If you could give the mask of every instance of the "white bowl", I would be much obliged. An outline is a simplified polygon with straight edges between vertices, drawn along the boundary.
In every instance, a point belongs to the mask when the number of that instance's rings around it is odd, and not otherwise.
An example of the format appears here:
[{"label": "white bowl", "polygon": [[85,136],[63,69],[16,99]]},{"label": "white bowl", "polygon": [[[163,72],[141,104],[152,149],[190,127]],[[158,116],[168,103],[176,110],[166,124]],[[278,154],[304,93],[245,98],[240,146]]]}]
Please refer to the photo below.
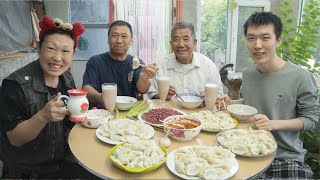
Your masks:
[{"label": "white bowl", "polygon": [[127,110],[131,109],[133,105],[137,102],[137,99],[129,96],[117,96],[116,101],[116,107],[120,110]]},{"label": "white bowl", "polygon": [[194,109],[200,106],[204,100],[203,97],[198,94],[194,93],[182,93],[178,95],[185,101],[182,101],[179,97],[175,96],[178,102],[183,108],[188,109]]},{"label": "white bowl", "polygon": [[109,111],[102,109],[91,109],[93,110],[89,110],[86,112],[87,118],[88,119],[80,122],[86,127],[91,128],[97,128],[101,125],[106,123],[111,120],[111,115]]},{"label": "white bowl", "polygon": [[[200,133],[201,129],[201,121],[198,119],[190,116],[184,115],[174,115],[176,116],[171,116],[164,119],[163,123],[164,129],[167,134],[174,139],[181,141],[186,141],[190,140],[195,137]],[[188,124],[183,122],[192,122],[193,124],[197,124],[195,127],[191,128],[185,128],[177,126],[180,125]],[[176,127],[172,127],[173,124]]]},{"label": "white bowl", "polygon": [[230,112],[231,116],[235,118],[239,121],[243,122],[247,122],[249,118],[258,113],[257,109],[251,106],[246,105],[242,104],[232,104],[227,107],[228,112]]}]

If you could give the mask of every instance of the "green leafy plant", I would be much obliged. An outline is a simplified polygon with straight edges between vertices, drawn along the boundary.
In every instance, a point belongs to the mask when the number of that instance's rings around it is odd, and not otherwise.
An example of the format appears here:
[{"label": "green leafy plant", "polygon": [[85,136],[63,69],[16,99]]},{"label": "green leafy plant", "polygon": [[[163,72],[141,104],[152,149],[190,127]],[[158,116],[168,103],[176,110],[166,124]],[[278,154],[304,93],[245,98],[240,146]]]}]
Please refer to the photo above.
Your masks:
[{"label": "green leafy plant", "polygon": [[225,26],[227,23],[227,1],[225,0],[214,0],[216,1],[208,0],[205,0],[201,1],[203,9],[201,11],[201,44],[200,42],[201,48],[201,53],[202,53],[209,57],[210,59],[215,60],[215,49],[219,49],[223,52],[225,51],[226,47],[225,38],[226,40],[227,32],[227,26]]},{"label": "green leafy plant", "polygon": [[320,178],[320,127],[317,128],[317,129],[309,131],[306,131],[301,134],[300,139],[304,142],[304,146],[308,151],[305,157],[305,159],[306,163],[310,166],[314,173],[313,178],[318,179]]},{"label": "green leafy plant", "polygon": [[294,0],[285,0],[280,4],[281,19],[283,23],[283,31],[282,38],[283,42],[278,49],[278,53],[281,53],[283,58],[287,59],[296,64],[306,67],[309,71],[313,73],[320,74],[320,66],[319,62],[316,62],[313,67],[308,63],[309,59],[313,59],[317,53],[317,45],[320,32],[320,18],[318,15],[320,11],[320,2],[316,0],[309,0],[304,2],[306,2],[303,8],[302,21],[299,26],[295,27],[294,23],[297,23],[293,15],[294,10],[291,8]]},{"label": "green leafy plant", "polygon": [[[280,10],[281,14],[281,19],[283,23],[283,31],[282,38],[283,42],[278,49],[278,53],[282,53],[282,58],[287,59],[296,64],[307,68],[311,72],[319,75],[320,66],[319,62],[316,62],[313,67],[308,63],[309,59],[315,58],[315,57],[319,58],[317,54],[317,45],[320,35],[320,18],[318,15],[320,11],[320,2],[316,0],[305,0],[302,17],[303,20],[299,26],[295,27],[294,24],[296,21],[293,17],[293,9],[291,8],[294,0],[285,0],[281,2]],[[317,129],[309,131],[305,131],[301,133],[300,139],[302,140],[307,151],[305,158],[306,163],[310,166],[314,173],[313,178],[320,179],[320,124]],[[320,90],[318,90],[317,94],[320,99]]]},{"label": "green leafy plant", "polygon": [[[313,178],[316,179],[320,179],[320,124],[318,124],[317,128],[309,131],[305,131],[301,133],[300,138],[303,142],[304,144],[304,148],[307,149],[307,153],[305,157],[305,162],[310,166],[314,173]],[[320,87],[317,92],[317,94],[319,98],[319,104],[320,102]]]}]

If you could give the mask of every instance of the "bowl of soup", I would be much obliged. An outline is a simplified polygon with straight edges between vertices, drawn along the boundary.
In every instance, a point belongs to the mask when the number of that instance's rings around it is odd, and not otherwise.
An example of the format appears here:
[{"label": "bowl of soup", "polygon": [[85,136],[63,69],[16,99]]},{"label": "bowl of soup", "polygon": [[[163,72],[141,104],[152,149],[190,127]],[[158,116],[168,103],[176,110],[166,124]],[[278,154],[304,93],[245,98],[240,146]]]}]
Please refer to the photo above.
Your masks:
[{"label": "bowl of soup", "polygon": [[200,133],[201,129],[201,122],[199,119],[185,115],[177,115],[175,116],[171,116],[164,119],[163,123],[164,129],[167,134],[167,135],[176,140],[182,141],[186,141],[190,140],[195,137]]},{"label": "bowl of soup", "polygon": [[[200,106],[204,100],[202,96],[196,93],[182,93],[178,95],[180,96],[179,97],[177,96],[175,97],[180,105],[184,108],[187,109],[194,109]],[[182,99],[178,98],[181,97]]]},{"label": "bowl of soup", "polygon": [[130,110],[137,101],[137,99],[129,96],[117,96],[116,101],[116,107],[120,110]]}]

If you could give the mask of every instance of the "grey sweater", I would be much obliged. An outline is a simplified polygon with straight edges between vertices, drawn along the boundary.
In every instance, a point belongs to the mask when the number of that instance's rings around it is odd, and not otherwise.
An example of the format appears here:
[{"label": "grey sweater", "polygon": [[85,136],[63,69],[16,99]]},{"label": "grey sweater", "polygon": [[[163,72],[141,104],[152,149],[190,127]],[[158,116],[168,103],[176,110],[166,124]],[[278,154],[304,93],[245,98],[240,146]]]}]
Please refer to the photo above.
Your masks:
[{"label": "grey sweater", "polygon": [[[262,74],[258,69],[256,65],[253,65],[243,72],[243,86],[242,92],[245,105],[246,104],[257,108],[258,113],[267,115],[270,120],[286,120],[295,118],[299,118],[304,124],[304,130],[309,130],[316,127],[319,117],[320,106],[318,98],[316,94],[317,89],[314,77],[307,71],[288,61],[279,71],[271,75]],[[272,131],[272,133],[275,138],[278,145],[276,156],[279,159],[288,159],[303,162],[306,151],[303,147],[303,142],[299,139],[300,133],[299,131]]]}]

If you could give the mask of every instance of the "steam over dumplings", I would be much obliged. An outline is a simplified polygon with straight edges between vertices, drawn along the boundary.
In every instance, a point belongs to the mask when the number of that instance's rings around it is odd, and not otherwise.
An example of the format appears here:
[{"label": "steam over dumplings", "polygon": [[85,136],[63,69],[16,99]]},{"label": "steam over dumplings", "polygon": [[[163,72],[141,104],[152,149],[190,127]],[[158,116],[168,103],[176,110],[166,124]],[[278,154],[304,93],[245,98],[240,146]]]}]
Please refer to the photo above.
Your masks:
[{"label": "steam over dumplings", "polygon": [[148,137],[149,133],[152,128],[151,126],[147,125],[142,121],[135,121],[127,119],[120,119],[115,121],[111,121],[103,125],[102,126],[102,127],[98,129],[98,133],[99,133],[103,136],[108,138],[114,141],[131,142],[135,142],[139,140],[140,139],[145,139]]},{"label": "steam over dumplings", "polygon": [[143,168],[153,166],[165,160],[165,154],[161,149],[156,143],[154,140],[139,140],[134,143],[126,143],[122,146],[120,146],[114,151],[112,157],[111,155],[112,160],[124,165],[125,166],[136,168]]},{"label": "steam over dumplings", "polygon": [[174,167],[177,172],[190,176],[197,176],[201,178],[208,179],[222,179],[230,171],[231,167],[229,163],[230,159],[236,156],[230,150],[222,148],[221,146],[216,146],[212,147],[208,146],[189,146],[187,147],[183,147],[176,150],[175,155],[175,163]]},{"label": "steam over dumplings", "polygon": [[250,156],[261,156],[269,154],[275,151],[277,147],[277,145],[275,141],[269,136],[267,131],[263,130],[252,130],[250,127],[248,130],[240,129],[235,129],[226,131],[218,134],[217,139],[218,142],[225,147],[229,149],[234,153],[239,155]]},{"label": "steam over dumplings", "polygon": [[231,116],[229,114],[219,111],[221,112],[212,112],[208,110],[204,110],[197,113],[193,113],[189,115],[196,118],[198,118],[202,123],[202,129],[208,131],[220,131],[225,130],[232,129],[236,127],[236,125],[233,120]]}]

